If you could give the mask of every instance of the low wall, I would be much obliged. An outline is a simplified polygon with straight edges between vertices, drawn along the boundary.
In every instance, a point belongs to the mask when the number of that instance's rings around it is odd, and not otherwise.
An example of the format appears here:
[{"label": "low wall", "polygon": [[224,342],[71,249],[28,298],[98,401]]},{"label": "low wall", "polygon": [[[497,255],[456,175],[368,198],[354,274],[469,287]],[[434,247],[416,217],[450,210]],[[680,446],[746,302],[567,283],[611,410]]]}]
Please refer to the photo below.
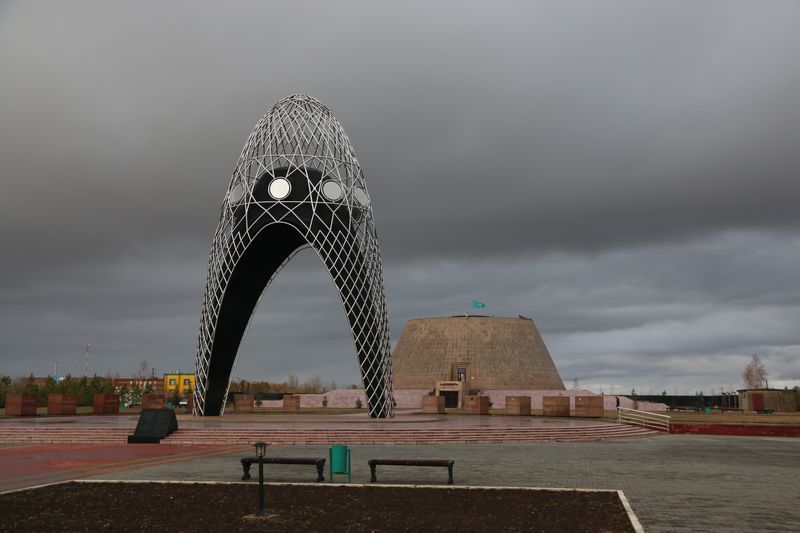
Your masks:
[{"label": "low wall", "polygon": [[672,423],[670,426],[670,432],[674,434],[698,434],[721,435],[748,436],[794,437],[800,437],[800,427],[796,426],[783,426],[763,425],[741,424],[704,424]]},{"label": "low wall", "polygon": [[35,416],[37,413],[37,396],[34,394],[30,395],[26,394],[9,394],[6,396],[5,409],[5,414],[9,416]]},{"label": "low wall", "polygon": [[48,394],[48,415],[76,415],[76,399],[75,395],[53,394]]},{"label": "low wall", "polygon": [[604,417],[604,396],[575,396],[574,399],[575,407],[574,412],[577,417]]},{"label": "low wall", "polygon": [[93,394],[93,414],[119,414],[119,394]]},{"label": "low wall", "polygon": [[545,396],[543,399],[543,405],[542,412],[543,416],[566,417],[570,417],[570,398],[565,396]]},{"label": "low wall", "polygon": [[468,414],[475,414],[482,415],[489,414],[489,408],[490,400],[488,396],[482,395],[467,395],[464,399],[463,413]]},{"label": "low wall", "polygon": [[[568,396],[570,400],[570,410],[575,411],[575,396],[602,396],[605,411],[616,411],[616,398],[619,398],[621,407],[634,408],[634,401],[627,397],[621,396],[598,395],[588,390],[555,391],[551,390],[528,390],[511,389],[507,390],[484,390],[479,393],[485,396],[489,396],[493,409],[506,409],[506,396],[527,396],[531,398],[531,409],[542,411],[542,397],[547,396]],[[355,408],[356,398],[361,400],[363,406],[366,407],[366,399],[363,389],[337,389],[321,394],[300,394],[300,407],[305,408],[322,408],[323,398],[327,397],[327,408]],[[430,393],[432,389],[401,389],[394,391],[395,408],[400,409],[422,409],[422,399]],[[666,405],[647,402],[638,402],[638,408],[645,411],[664,412],[668,410]],[[283,400],[266,400],[261,403],[261,407],[272,408],[283,408]]]},{"label": "low wall", "polygon": [[441,414],[445,413],[445,396],[424,396],[422,399],[422,410],[424,413]]},{"label": "low wall", "polygon": [[[363,407],[367,407],[364,389],[337,389],[320,394],[300,394],[300,408],[323,408],[323,398],[327,398],[327,408],[355,408],[356,400],[360,399]],[[412,390],[398,390],[394,392],[395,407],[399,409],[422,409],[422,398],[430,393],[432,389],[414,389]],[[264,400],[260,406],[267,408],[283,408],[283,400]]]},{"label": "low wall", "polygon": [[[511,389],[507,390],[483,390],[480,394],[489,395],[494,409],[505,409],[505,396],[531,396],[531,409],[540,411],[544,408],[542,398],[546,396],[566,396],[570,398],[570,408],[573,413],[576,409],[574,397],[583,396],[598,396],[603,398],[603,411],[616,411],[616,398],[619,398],[621,407],[634,408],[634,401],[625,396],[609,395],[599,395],[588,390],[528,390]],[[639,401],[638,409],[647,411],[666,412],[668,407],[663,404]]]},{"label": "low wall", "polygon": [[505,412],[510,415],[527,416],[531,416],[531,402],[529,396],[507,396],[505,399]]},{"label": "low wall", "polygon": [[142,400],[141,404],[143,409],[158,409],[165,408],[166,402],[166,396],[162,394],[146,394],[142,396]]},{"label": "low wall", "polygon": [[301,395],[290,395],[286,394],[282,399],[283,405],[283,410],[286,412],[296,413],[300,411],[301,403]]},{"label": "low wall", "polygon": [[[254,412],[255,402],[253,394],[237,394],[234,398],[234,412]],[[282,400],[281,403],[282,406]]]}]

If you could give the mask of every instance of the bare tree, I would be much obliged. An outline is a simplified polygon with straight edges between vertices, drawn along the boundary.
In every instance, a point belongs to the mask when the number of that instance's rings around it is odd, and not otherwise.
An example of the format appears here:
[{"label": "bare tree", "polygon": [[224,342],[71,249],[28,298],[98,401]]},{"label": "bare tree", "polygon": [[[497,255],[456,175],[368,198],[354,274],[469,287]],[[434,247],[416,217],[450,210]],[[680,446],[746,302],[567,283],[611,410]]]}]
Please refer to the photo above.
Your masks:
[{"label": "bare tree", "polygon": [[319,393],[323,392],[322,381],[320,376],[313,376],[306,384],[305,388],[309,389],[309,392],[314,393]]},{"label": "bare tree", "polygon": [[752,358],[743,371],[742,378],[746,387],[752,389],[762,388],[765,384],[767,373],[763,364],[758,354],[753,354]]},{"label": "bare tree", "polygon": [[139,362],[138,375],[139,378],[145,378],[147,373],[148,363],[147,359],[144,359]]}]

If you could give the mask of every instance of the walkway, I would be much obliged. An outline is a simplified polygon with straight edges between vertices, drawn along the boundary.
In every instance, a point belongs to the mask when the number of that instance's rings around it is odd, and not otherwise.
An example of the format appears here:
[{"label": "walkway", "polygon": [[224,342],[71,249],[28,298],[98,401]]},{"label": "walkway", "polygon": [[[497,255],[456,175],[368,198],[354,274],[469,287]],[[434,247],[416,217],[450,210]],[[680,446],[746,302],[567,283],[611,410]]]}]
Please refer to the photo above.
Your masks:
[{"label": "walkway", "polygon": [[[414,446],[353,446],[353,482],[369,483],[368,459],[388,456],[404,458],[453,458],[456,462],[454,473],[456,484],[492,486],[528,486],[619,489],[625,492],[646,531],[800,531],[800,439],[777,438],[665,435],[648,439],[568,443]],[[96,476],[105,479],[239,480],[242,473],[238,462],[242,452],[226,454]],[[445,484],[447,474],[436,469],[387,468],[379,469],[379,480],[385,483]],[[268,465],[267,481],[311,482],[314,476],[312,467]],[[327,456],[327,448],[318,446],[286,446],[267,449],[273,455]]]},{"label": "walkway", "polygon": [[31,487],[43,484],[75,479],[81,479],[106,473],[117,473],[129,470],[170,464],[176,462],[183,462],[233,453],[241,453],[242,447],[197,446],[191,447],[160,445],[124,446],[116,445],[57,445],[3,446],[0,450],[0,492]]},{"label": "walkway", "polygon": [[[352,446],[353,482],[369,483],[368,459],[389,456],[403,458],[451,458],[455,460],[455,482],[460,485],[565,487],[623,489],[646,531],[798,531],[800,522],[800,439],[679,435],[660,435],[655,438],[568,443],[376,446]],[[79,478],[236,481],[241,479],[240,457],[252,454],[252,447],[220,448],[158,445],[126,446],[0,446],[0,487],[7,489],[59,479]],[[439,469],[389,468],[379,469],[379,480],[384,483],[445,484],[447,475]],[[316,476],[310,466],[267,465],[267,481],[310,482]],[[276,456],[327,456],[327,446],[272,446],[267,453]]]},{"label": "walkway", "polygon": [[[341,442],[356,444],[405,444],[546,442],[553,441],[582,441],[650,437],[657,433],[637,427],[589,419],[500,416],[427,415],[405,413],[393,419],[371,420],[364,415],[315,415],[311,414],[235,415],[202,418],[185,415],[178,416],[179,430],[162,442],[166,444],[187,445],[246,445],[259,440],[267,440],[279,444],[330,444]],[[43,417],[7,419],[0,421],[0,443],[56,444],[125,443],[136,426],[137,416],[106,416]]]}]

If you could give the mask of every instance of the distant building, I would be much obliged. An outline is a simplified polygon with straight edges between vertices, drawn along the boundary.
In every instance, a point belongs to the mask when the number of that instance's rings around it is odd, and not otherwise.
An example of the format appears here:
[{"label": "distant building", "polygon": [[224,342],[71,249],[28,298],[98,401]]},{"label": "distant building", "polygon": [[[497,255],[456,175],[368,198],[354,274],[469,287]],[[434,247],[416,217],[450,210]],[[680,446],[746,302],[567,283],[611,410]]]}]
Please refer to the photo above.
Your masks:
[{"label": "distant building", "polygon": [[168,398],[174,395],[180,398],[190,398],[193,394],[195,382],[195,373],[182,373],[179,371],[174,373],[165,373],[163,380],[163,388]]},{"label": "distant building", "polygon": [[445,396],[447,407],[461,406],[464,395],[486,390],[540,390],[563,391],[565,387],[543,340],[533,320],[521,316],[517,318],[478,316],[456,316],[414,319],[408,322],[392,355],[392,370],[395,389],[434,389],[435,394]]},{"label": "distant building", "polygon": [[758,411],[764,409],[769,409],[776,412],[795,412],[798,410],[796,396],[794,390],[770,389],[743,389],[739,391],[740,407],[746,411]]},{"label": "distant building", "polygon": [[163,380],[161,378],[153,377],[126,377],[124,378],[113,378],[113,383],[116,391],[118,394],[123,387],[127,387],[129,390],[138,387],[140,391],[148,390],[153,394],[163,394],[164,392]]}]

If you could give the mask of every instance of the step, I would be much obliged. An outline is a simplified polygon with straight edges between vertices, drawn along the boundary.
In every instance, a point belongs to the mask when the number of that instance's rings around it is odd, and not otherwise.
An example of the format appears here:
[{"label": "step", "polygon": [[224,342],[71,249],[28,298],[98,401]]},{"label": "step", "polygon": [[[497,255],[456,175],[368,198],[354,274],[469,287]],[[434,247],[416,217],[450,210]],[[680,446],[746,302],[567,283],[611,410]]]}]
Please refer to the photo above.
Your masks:
[{"label": "step", "polygon": [[[351,444],[414,444],[555,442],[584,441],[652,437],[658,432],[632,425],[598,424],[589,426],[553,428],[403,428],[343,428],[339,429],[323,428],[217,428],[181,428],[163,441],[172,444],[190,445],[199,444],[224,445],[236,444],[247,445],[258,439],[268,440],[274,444],[293,444],[326,445],[338,442],[347,442]],[[84,427],[80,428],[13,426],[0,428],[0,442],[15,443],[110,443],[125,442],[135,428],[124,428]]]}]

